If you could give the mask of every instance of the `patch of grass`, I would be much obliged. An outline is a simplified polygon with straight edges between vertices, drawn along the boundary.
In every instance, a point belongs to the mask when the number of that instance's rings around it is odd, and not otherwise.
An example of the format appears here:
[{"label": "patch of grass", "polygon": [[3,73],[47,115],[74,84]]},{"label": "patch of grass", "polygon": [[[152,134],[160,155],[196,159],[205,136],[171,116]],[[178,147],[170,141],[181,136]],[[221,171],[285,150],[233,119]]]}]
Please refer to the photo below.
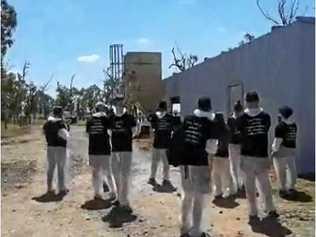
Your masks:
[{"label": "patch of grass", "polygon": [[4,124],[5,123],[1,121],[1,138],[7,138],[19,136],[23,135],[30,132],[30,126],[20,127],[18,125],[14,124],[8,124],[8,128],[6,129],[5,130]]}]

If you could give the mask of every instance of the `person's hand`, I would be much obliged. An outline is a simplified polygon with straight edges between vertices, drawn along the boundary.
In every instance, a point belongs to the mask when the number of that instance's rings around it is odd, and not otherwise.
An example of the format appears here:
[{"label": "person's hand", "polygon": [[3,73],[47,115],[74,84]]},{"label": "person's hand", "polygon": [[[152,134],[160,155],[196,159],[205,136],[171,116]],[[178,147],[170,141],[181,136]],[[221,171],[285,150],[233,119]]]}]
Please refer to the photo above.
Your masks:
[{"label": "person's hand", "polygon": [[272,151],[271,153],[271,157],[276,157],[274,156],[278,153],[276,151]]}]

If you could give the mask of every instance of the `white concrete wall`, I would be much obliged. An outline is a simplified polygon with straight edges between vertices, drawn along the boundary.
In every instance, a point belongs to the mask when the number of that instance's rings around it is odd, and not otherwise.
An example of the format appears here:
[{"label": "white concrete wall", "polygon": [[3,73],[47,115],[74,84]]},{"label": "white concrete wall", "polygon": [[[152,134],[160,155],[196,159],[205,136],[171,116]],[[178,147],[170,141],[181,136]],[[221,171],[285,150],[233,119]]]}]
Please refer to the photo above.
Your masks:
[{"label": "white concrete wall", "polygon": [[298,150],[297,163],[300,173],[313,172],[315,165],[315,132],[314,121],[315,97],[314,93],[315,83],[315,59],[314,54],[315,50],[314,23],[308,22],[302,22],[305,18],[285,27],[273,29],[272,32],[262,36],[251,43],[240,47],[231,51],[207,60],[187,71],[173,76],[164,80],[167,96],[181,96],[181,101],[182,115],[190,114],[195,107],[198,97],[203,95],[210,96],[213,104],[214,110],[227,112],[228,85],[239,81],[243,82],[245,91],[257,90],[262,99],[262,106],[271,115],[273,124],[270,130],[270,136],[271,140],[277,120],[277,111],[279,106],[286,105],[292,106],[296,114],[296,119],[299,127],[298,140]]}]

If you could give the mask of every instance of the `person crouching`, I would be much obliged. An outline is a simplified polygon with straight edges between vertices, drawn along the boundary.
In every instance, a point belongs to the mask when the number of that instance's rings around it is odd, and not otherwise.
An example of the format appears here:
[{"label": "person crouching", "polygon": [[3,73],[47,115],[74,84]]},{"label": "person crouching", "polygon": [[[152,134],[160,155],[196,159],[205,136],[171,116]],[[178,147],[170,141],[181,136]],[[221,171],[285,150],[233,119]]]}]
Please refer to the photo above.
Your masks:
[{"label": "person crouching", "polygon": [[47,159],[48,163],[47,176],[47,192],[54,194],[54,190],[52,186],[53,181],[54,171],[57,165],[58,181],[58,189],[59,195],[65,196],[68,191],[65,185],[67,154],[66,148],[67,146],[67,139],[69,138],[69,134],[67,130],[67,126],[64,120],[62,119],[63,111],[62,107],[56,105],[53,109],[53,115],[48,117],[48,121],[44,124],[43,129],[46,138],[47,144]]},{"label": "person crouching", "polygon": [[110,187],[110,198],[115,200],[115,195],[116,189],[112,173],[110,159],[111,149],[109,139],[108,131],[111,125],[110,119],[105,114],[106,109],[106,105],[102,102],[98,102],[95,106],[95,112],[92,116],[87,122],[86,127],[86,131],[89,135],[89,164],[92,169],[92,180],[94,191],[94,199],[103,199],[102,195],[103,191],[104,172],[106,172],[107,181]]},{"label": "person crouching", "polygon": [[132,212],[128,196],[129,192],[130,180],[130,176],[132,160],[132,145],[133,131],[136,125],[136,121],[134,117],[126,111],[123,105],[123,98],[118,98],[116,105],[116,113],[112,116],[111,129],[112,134],[111,138],[112,150],[112,167],[116,185],[117,187],[117,199],[114,204],[121,207],[125,209],[129,212]]},{"label": "person crouching", "polygon": [[226,198],[230,196],[236,194],[234,193],[233,180],[230,171],[230,163],[228,157],[229,157],[228,150],[228,146],[229,132],[224,120],[224,117],[222,113],[216,113],[216,119],[221,130],[221,134],[219,134],[219,137],[217,149],[212,161],[212,175],[214,187],[214,193],[215,199],[222,198]]},{"label": "person crouching", "polygon": [[[193,115],[185,117],[183,124],[184,136],[183,143],[183,155],[182,162],[180,167],[181,171],[181,178],[184,195],[182,200],[181,217],[181,226],[180,231],[182,237],[198,237],[207,236],[209,235],[202,230],[202,224],[203,215],[208,207],[206,207],[208,195],[210,192],[210,175],[208,163],[208,154],[215,154],[217,146],[217,132],[216,123],[214,122],[215,114],[211,112],[211,100],[207,97],[201,97],[198,101],[198,109],[194,110]],[[208,143],[208,151],[206,151],[206,143]]]},{"label": "person crouching", "polygon": [[238,118],[238,128],[241,132],[241,169],[245,174],[245,183],[246,195],[249,207],[249,224],[256,223],[259,221],[258,215],[256,195],[256,187],[255,183],[257,179],[260,193],[263,197],[264,211],[267,215],[267,217],[272,217],[274,218],[279,216],[273,204],[272,190],[269,178],[269,172],[271,164],[268,154],[268,133],[271,123],[270,115],[263,111],[263,110],[259,105],[259,95],[255,92],[248,92],[246,95],[246,106],[245,113]]},{"label": "person crouching", "polygon": [[297,126],[293,119],[293,110],[287,106],[282,106],[279,110],[281,120],[275,129],[275,137],[272,146],[272,153],[273,161],[275,169],[279,184],[279,193],[280,197],[285,198],[294,194],[297,175],[295,160],[296,146],[296,142]]}]

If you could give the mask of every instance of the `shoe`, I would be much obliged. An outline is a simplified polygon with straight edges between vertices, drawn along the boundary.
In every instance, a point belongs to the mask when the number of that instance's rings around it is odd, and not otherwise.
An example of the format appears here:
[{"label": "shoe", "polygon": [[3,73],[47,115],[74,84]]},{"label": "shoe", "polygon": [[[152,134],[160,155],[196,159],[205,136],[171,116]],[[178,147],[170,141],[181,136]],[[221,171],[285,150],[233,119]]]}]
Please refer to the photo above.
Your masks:
[{"label": "shoe", "polygon": [[64,189],[66,190],[61,190],[58,194],[58,196],[66,196],[69,191],[68,189]]},{"label": "shoe", "polygon": [[280,190],[279,192],[279,196],[282,198],[287,198],[288,196],[288,192],[283,190]]},{"label": "shoe", "polygon": [[211,237],[208,233],[204,232],[203,232],[200,237]]},{"label": "shoe", "polygon": [[133,212],[132,208],[128,205],[121,205],[120,208],[124,211],[130,214],[131,213]]},{"label": "shoe", "polygon": [[102,196],[100,194],[96,194],[94,197],[94,200],[103,200]]},{"label": "shoe", "polygon": [[257,215],[249,215],[249,219],[248,224],[252,225],[259,224],[260,220]]},{"label": "shoe", "polygon": [[267,218],[278,218],[279,216],[279,214],[274,210],[272,211],[270,211],[267,216]]},{"label": "shoe", "polygon": [[185,234],[181,234],[180,237],[192,237],[188,234],[190,233],[183,233]]},{"label": "shoe", "polygon": [[162,185],[162,186],[170,188],[171,191],[175,191],[178,189],[176,188],[175,188],[169,180],[163,180]]},{"label": "shoe", "polygon": [[120,206],[120,202],[117,200],[116,200],[112,202],[112,205],[117,207]]},{"label": "shoe", "polygon": [[109,200],[113,201],[116,200],[116,194],[113,192],[109,192]]},{"label": "shoe", "polygon": [[152,185],[153,186],[157,186],[157,182],[156,182],[155,178],[151,178],[148,180],[148,184]]},{"label": "shoe", "polygon": [[218,194],[214,196],[214,200],[219,200],[223,198],[223,195],[222,194]]},{"label": "shoe", "polygon": [[225,193],[221,196],[225,199],[232,197],[233,197],[233,194],[231,194],[228,192]]},{"label": "shoe", "polygon": [[48,190],[47,193],[47,195],[54,196],[55,194],[55,190]]},{"label": "shoe", "polygon": [[297,193],[297,190],[293,189],[289,189],[288,192],[289,195],[293,195]]}]

